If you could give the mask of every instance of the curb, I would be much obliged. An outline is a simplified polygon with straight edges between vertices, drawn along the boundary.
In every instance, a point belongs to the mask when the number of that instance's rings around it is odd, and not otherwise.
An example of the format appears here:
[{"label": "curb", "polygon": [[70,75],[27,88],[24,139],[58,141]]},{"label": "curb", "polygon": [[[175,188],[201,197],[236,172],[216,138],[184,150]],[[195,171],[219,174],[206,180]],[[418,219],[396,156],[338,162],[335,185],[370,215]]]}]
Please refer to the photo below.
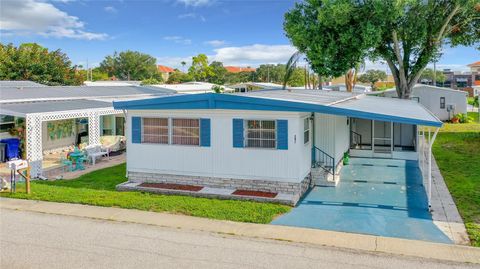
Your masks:
[{"label": "curb", "polygon": [[293,242],[374,252],[409,256],[455,262],[463,262],[480,264],[480,248],[465,246],[434,243],[421,241],[375,236],[313,229],[263,224],[242,223],[230,221],[214,220],[204,218],[136,210],[84,205],[4,198],[0,198],[0,209],[6,209],[36,212],[117,221],[160,226],[164,227],[177,228],[249,237]]}]

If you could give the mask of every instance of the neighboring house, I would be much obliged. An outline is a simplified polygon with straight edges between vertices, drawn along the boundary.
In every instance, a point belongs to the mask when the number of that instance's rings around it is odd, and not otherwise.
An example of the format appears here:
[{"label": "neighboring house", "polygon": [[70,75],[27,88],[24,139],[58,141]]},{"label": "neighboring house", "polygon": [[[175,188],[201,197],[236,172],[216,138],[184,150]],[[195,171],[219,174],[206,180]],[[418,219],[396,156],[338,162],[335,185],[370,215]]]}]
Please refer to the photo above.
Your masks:
[{"label": "neighboring house", "polygon": [[18,87],[19,82],[0,81],[0,139],[12,137],[8,132],[10,128],[22,126],[26,129],[26,139],[25,144],[26,156],[30,163],[32,177],[38,177],[42,175],[44,154],[63,149],[72,145],[81,143],[96,144],[100,143],[100,136],[107,135],[124,135],[124,115],[122,111],[113,109],[112,100],[123,100],[138,99],[176,93],[174,91],[130,86],[46,86]]},{"label": "neighboring house", "polygon": [[[467,112],[467,92],[448,88],[431,86],[429,85],[417,84],[413,89],[411,96],[411,99],[417,100],[419,102],[439,118],[440,120],[445,121],[450,120],[454,115],[459,113],[466,114]],[[397,93],[395,89],[391,89],[381,92],[374,92],[371,94],[397,98]]]},{"label": "neighboring house", "polygon": [[480,86],[480,61],[479,61],[472,63],[468,65],[470,68],[472,75],[472,86]]},{"label": "neighboring house", "polygon": [[278,84],[274,83],[264,82],[244,82],[246,83],[242,83],[231,85],[229,85],[229,87],[234,89],[235,92],[247,92],[259,90],[272,90],[283,89],[283,85]]},{"label": "neighboring house", "polygon": [[224,66],[224,68],[228,71],[226,72],[232,73],[249,72],[255,72],[256,70],[256,68],[246,67],[228,66]]},{"label": "neighboring house", "polygon": [[84,81],[84,85],[87,86],[139,86],[141,83],[141,81],[132,81],[112,80],[108,80],[102,81],[104,80],[100,81]]},{"label": "neighboring house", "polygon": [[173,73],[175,70],[172,68],[167,66],[161,65],[157,65],[158,71],[161,75],[164,81],[167,81],[171,73]]},{"label": "neighboring house", "polygon": [[151,88],[159,88],[161,89],[174,91],[177,93],[191,94],[204,93],[208,93],[213,92],[212,87],[217,86],[219,86],[223,88],[225,93],[226,92],[231,92],[235,91],[232,88],[221,85],[217,85],[212,83],[202,82],[185,82],[187,83],[175,84],[167,84],[147,85]]},{"label": "neighboring house", "polygon": [[[332,84],[334,85],[322,86],[323,90],[340,91],[346,92],[346,85],[344,84]],[[356,84],[353,89],[353,92],[358,93],[366,93],[371,92],[371,86],[367,86],[358,84]]]},{"label": "neighboring house", "polygon": [[129,182],[117,186],[123,190],[144,182],[182,184],[224,189],[227,194],[231,189],[270,192],[274,193],[282,203],[295,204],[312,184],[336,185],[344,153],[349,152],[351,156],[416,160],[425,155],[428,148],[421,140],[421,126],[426,126],[435,131],[431,144],[442,123],[426,109],[415,101],[371,96],[353,93],[294,89],[290,91],[282,90],[258,91],[233,94],[204,94],[171,96],[140,100],[114,102],[114,109],[127,111],[127,170]]}]

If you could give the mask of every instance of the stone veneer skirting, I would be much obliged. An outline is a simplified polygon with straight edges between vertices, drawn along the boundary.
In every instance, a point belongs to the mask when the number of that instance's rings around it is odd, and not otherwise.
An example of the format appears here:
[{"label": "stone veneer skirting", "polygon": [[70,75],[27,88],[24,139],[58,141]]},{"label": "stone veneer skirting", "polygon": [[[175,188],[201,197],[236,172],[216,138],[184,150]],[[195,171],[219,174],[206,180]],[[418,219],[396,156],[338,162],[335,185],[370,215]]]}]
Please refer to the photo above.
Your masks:
[{"label": "stone veneer skirting", "polygon": [[128,171],[128,181],[131,182],[167,183],[171,183],[189,185],[195,185],[215,188],[238,189],[273,192],[297,195],[300,197],[309,189],[309,184],[311,184],[310,175],[307,175],[303,181],[298,183],[278,181],[266,180],[243,179],[223,178],[213,177],[195,176],[177,175],[163,174],[139,172],[134,172]]}]

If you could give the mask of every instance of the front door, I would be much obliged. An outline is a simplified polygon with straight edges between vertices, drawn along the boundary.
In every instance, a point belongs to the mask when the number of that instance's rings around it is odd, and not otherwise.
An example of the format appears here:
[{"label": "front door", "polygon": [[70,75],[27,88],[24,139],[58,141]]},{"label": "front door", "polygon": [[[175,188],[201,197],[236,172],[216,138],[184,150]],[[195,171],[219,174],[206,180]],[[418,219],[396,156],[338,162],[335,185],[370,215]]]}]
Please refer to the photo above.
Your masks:
[{"label": "front door", "polygon": [[377,121],[373,121],[373,127],[372,125],[373,133],[373,149],[372,147],[374,157],[380,157],[391,158],[393,149],[393,126],[392,122]]},{"label": "front door", "polygon": [[123,117],[115,117],[115,134],[118,135],[124,136],[124,126],[125,118]]}]

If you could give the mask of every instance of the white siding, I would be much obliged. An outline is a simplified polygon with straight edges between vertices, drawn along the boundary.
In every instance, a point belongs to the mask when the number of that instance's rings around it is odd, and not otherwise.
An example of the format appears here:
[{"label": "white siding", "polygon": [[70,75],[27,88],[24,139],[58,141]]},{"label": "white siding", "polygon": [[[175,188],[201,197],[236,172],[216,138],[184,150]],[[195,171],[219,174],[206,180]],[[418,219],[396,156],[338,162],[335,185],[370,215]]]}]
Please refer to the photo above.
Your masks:
[{"label": "white siding", "polygon": [[[452,90],[451,89],[443,90],[440,88],[432,88],[428,86],[417,86],[413,89],[412,96],[419,97],[420,103],[424,106],[434,114],[442,121],[449,120],[454,114],[463,113],[467,113],[467,96],[465,92]],[[445,97],[445,108],[443,109],[440,108],[440,97]],[[448,105],[455,105],[455,111],[449,113],[447,110]]]},{"label": "white siding", "polygon": [[[229,110],[139,110],[133,111],[128,111],[128,129],[131,124],[131,116],[150,117],[156,117],[211,118],[211,147],[172,145],[148,144],[131,144],[131,129],[126,130],[127,140],[127,170],[134,172],[144,172],[183,175],[193,175],[226,178],[271,180],[290,182],[300,182],[310,171],[310,152],[309,145],[303,145],[303,117],[309,116],[307,113],[239,111]],[[288,119],[288,150],[240,148],[234,148],[232,138],[232,118],[253,119]]]},{"label": "white siding", "polygon": [[347,151],[349,147],[349,127],[347,124],[347,117],[324,114],[319,113],[315,113],[315,143],[318,148],[335,158],[335,162],[339,162],[343,156],[343,153]]}]

